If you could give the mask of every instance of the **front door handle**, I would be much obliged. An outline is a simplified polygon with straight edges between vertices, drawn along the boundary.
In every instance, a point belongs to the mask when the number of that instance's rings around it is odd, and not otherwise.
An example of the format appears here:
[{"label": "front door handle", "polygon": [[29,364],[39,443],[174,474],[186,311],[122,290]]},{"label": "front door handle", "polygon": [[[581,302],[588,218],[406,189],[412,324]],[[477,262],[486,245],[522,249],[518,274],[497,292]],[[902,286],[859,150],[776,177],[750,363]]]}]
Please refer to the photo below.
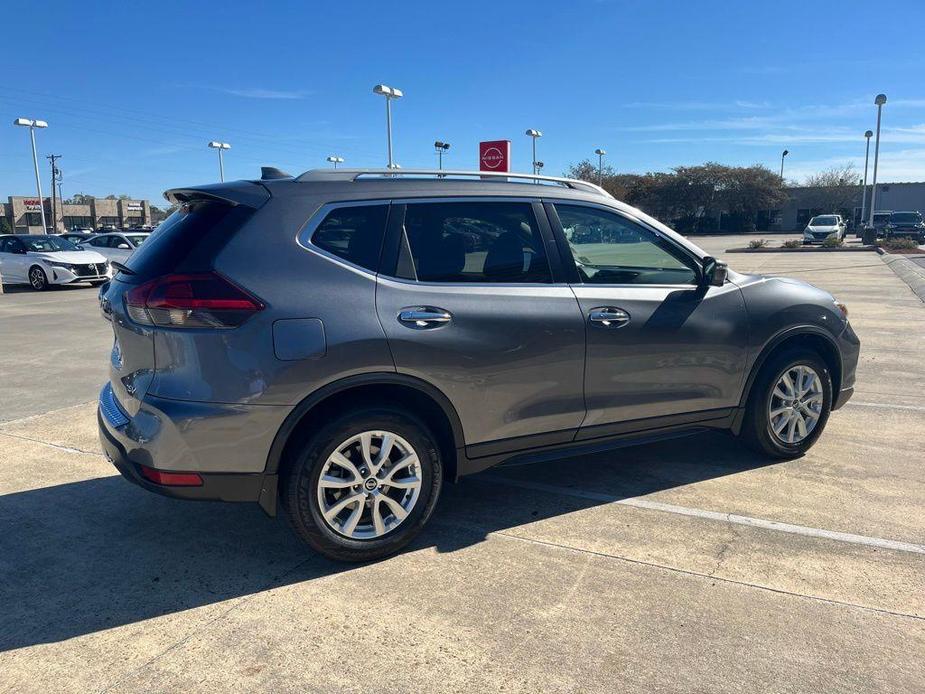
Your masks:
[{"label": "front door handle", "polygon": [[622,327],[629,323],[630,317],[628,313],[621,309],[613,307],[603,307],[592,309],[589,314],[589,321],[602,327],[615,328]]},{"label": "front door handle", "polygon": [[444,309],[436,307],[424,306],[418,306],[414,307],[408,307],[401,309],[398,317],[399,321],[408,327],[419,329],[435,328],[450,322],[452,319],[452,315]]}]

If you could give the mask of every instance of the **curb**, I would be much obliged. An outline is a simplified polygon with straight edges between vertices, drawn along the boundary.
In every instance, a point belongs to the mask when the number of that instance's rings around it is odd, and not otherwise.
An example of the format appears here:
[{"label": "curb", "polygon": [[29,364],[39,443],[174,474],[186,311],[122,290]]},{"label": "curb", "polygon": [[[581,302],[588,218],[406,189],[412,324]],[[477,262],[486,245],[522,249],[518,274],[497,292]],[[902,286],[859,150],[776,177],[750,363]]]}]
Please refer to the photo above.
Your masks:
[{"label": "curb", "polygon": [[903,254],[893,254],[881,253],[880,258],[901,279],[905,282],[919,299],[925,302],[925,267],[920,266],[910,259],[912,257],[921,258],[925,257],[925,255],[917,255],[911,256]]},{"label": "curb", "polygon": [[812,246],[797,248],[737,248],[727,249],[724,253],[816,253],[820,252],[827,253],[834,252],[838,253],[851,252],[866,252],[879,250],[874,246],[859,246],[827,248]]}]

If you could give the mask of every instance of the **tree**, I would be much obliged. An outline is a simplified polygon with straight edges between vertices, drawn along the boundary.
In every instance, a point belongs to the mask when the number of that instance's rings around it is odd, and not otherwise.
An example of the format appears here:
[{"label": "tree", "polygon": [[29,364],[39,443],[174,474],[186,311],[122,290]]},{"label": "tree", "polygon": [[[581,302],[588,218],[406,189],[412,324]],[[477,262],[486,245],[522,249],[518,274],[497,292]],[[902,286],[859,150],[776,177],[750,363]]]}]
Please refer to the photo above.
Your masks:
[{"label": "tree", "polygon": [[851,212],[855,205],[858,205],[860,196],[859,185],[860,178],[853,164],[848,163],[840,166],[836,166],[806,178],[804,185],[799,194],[802,205],[808,208],[821,210],[823,212],[839,213],[849,218],[853,216]]},{"label": "tree", "polygon": [[7,218],[5,217],[0,217],[0,234],[8,234],[13,232],[13,231]]},{"label": "tree", "polygon": [[65,201],[65,204],[90,204],[94,198],[90,195],[82,193],[76,193],[70,198]]}]

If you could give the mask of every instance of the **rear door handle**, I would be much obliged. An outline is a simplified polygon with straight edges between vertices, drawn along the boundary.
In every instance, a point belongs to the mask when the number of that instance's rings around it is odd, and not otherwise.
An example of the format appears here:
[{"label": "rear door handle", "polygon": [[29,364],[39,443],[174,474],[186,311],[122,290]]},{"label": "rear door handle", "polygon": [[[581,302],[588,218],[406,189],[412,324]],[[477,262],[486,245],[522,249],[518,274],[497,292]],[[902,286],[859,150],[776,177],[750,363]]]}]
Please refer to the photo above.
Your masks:
[{"label": "rear door handle", "polygon": [[401,309],[398,317],[399,321],[408,327],[419,329],[435,328],[450,322],[452,319],[452,315],[444,309],[436,307],[424,306],[419,306],[415,307],[408,307]]},{"label": "rear door handle", "polygon": [[629,323],[630,317],[628,313],[621,309],[613,307],[603,307],[592,309],[589,314],[589,321],[602,327],[615,328],[621,327]]}]

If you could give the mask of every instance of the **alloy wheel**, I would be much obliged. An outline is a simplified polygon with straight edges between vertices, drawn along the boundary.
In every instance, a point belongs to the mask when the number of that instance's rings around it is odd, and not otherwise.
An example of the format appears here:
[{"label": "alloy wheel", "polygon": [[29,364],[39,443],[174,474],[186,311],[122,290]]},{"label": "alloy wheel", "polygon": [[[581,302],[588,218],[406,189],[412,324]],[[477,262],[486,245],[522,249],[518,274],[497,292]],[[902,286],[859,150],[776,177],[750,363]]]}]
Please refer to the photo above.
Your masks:
[{"label": "alloy wheel", "polygon": [[783,443],[792,445],[801,443],[811,434],[820,419],[824,402],[824,397],[821,379],[816,371],[807,365],[800,364],[789,367],[781,374],[771,393],[768,403],[768,420],[771,431],[776,438]]},{"label": "alloy wheel", "polygon": [[317,489],[317,498],[321,515],[327,525],[338,534],[357,540],[377,539],[393,531],[408,517],[418,501],[422,485],[420,461],[412,446],[403,438],[394,433],[386,431],[367,431],[348,438],[335,448],[322,467]]},{"label": "alloy wheel", "polygon": [[35,289],[39,290],[43,289],[47,281],[43,271],[37,267],[33,267],[29,273],[29,278],[31,286]]}]

